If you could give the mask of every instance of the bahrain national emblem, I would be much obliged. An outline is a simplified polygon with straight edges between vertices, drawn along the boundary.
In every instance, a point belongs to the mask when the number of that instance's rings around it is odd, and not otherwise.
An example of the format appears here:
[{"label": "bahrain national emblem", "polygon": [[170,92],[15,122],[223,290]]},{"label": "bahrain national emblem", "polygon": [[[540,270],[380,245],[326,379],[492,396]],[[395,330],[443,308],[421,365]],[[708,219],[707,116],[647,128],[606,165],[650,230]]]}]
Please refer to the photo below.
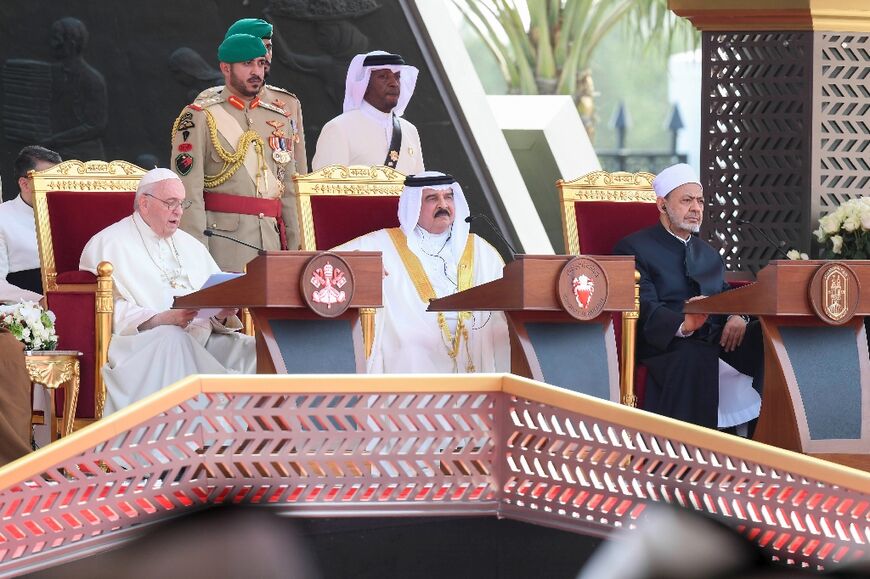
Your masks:
[{"label": "bahrain national emblem", "polygon": [[589,257],[581,256],[569,260],[562,269],[557,282],[557,295],[559,302],[568,314],[579,320],[590,320],[601,314],[607,299],[608,289],[608,281],[605,271],[597,261]]},{"label": "bahrain national emblem", "polygon": [[303,299],[312,310],[324,317],[335,317],[345,312],[352,298],[354,286],[352,273],[347,263],[337,255],[329,253],[321,253],[310,260],[302,272],[300,282]]},{"label": "bahrain national emblem", "polygon": [[583,274],[572,280],[573,288],[577,304],[584,309],[588,309],[589,304],[595,289],[595,283],[587,275]]}]

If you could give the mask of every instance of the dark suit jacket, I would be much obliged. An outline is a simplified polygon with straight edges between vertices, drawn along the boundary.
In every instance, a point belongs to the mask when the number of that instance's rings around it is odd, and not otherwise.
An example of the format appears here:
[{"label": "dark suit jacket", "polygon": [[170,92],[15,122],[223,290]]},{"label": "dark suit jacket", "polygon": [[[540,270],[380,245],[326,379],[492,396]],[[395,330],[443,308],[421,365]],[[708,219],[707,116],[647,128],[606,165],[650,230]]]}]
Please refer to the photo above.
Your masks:
[{"label": "dark suit jacket", "polygon": [[[635,256],[637,268],[641,275],[640,286],[640,310],[638,340],[638,352],[640,360],[666,352],[683,320],[683,305],[687,299],[700,295],[714,295],[730,288],[724,280],[724,262],[716,250],[697,236],[691,237],[688,247],[669,232],[660,223],[625,237],[614,248],[614,254]],[[724,316],[710,316],[705,326],[695,332],[694,337],[701,339],[717,339],[725,320]]]}]

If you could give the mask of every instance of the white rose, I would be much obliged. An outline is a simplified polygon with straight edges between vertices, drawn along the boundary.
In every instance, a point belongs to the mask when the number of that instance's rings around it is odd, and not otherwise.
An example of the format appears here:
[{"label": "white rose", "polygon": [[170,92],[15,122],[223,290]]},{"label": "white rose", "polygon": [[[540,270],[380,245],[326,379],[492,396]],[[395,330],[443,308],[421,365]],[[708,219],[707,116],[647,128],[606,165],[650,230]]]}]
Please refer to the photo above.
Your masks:
[{"label": "white rose", "polygon": [[843,240],[842,236],[838,235],[831,236],[832,248],[832,252],[835,254],[840,254],[842,250]]},{"label": "white rose", "polygon": [[800,260],[801,258],[800,254],[797,249],[792,249],[787,252],[787,255],[788,259],[793,260]]},{"label": "white rose", "polygon": [[823,217],[819,220],[820,229],[824,231],[828,235],[834,234],[838,232],[840,228],[840,222],[839,217],[835,214],[830,214]]},{"label": "white rose", "polygon": [[810,259],[807,253],[800,253],[800,259],[803,260],[808,260]]},{"label": "white rose", "polygon": [[853,232],[858,229],[861,225],[861,221],[858,215],[852,214],[845,219],[843,223],[843,229],[848,232]]}]

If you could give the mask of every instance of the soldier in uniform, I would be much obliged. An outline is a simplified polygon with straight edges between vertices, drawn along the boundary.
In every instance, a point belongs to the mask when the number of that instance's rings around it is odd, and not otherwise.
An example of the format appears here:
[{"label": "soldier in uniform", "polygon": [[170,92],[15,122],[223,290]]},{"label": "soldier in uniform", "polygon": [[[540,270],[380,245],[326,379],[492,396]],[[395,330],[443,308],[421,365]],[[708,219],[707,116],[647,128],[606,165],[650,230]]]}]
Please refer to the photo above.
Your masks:
[{"label": "soldier in uniform", "polygon": [[267,51],[261,35],[234,34],[226,37],[217,51],[226,86],[209,89],[182,111],[172,127],[172,168],[183,181],[192,207],[182,217],[181,227],[206,245],[220,267],[226,271],[242,271],[246,263],[256,256],[255,249],[218,236],[206,237],[204,230],[209,229],[218,235],[231,237],[262,249],[297,249],[299,244],[295,188],[291,178],[294,172],[307,173],[301,105],[293,94],[264,84]]}]

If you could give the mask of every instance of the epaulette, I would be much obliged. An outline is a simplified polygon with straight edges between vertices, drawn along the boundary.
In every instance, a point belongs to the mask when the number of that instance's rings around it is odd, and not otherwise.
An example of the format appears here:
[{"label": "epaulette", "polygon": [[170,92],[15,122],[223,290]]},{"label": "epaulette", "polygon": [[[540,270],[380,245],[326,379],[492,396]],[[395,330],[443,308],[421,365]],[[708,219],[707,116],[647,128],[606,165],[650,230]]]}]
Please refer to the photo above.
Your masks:
[{"label": "epaulette", "polygon": [[222,93],[218,93],[210,97],[203,99],[197,99],[193,104],[189,105],[192,109],[194,106],[198,106],[200,108],[197,110],[202,110],[219,103],[223,102],[225,100]]},{"label": "epaulette", "polygon": [[287,90],[277,86],[267,84],[266,83],[265,88],[276,91],[284,93],[293,97],[293,98],[298,100],[298,97],[293,93]]},{"label": "epaulette", "polygon": [[194,100],[197,101],[207,99],[212,97],[217,94],[222,92],[224,88],[224,84],[208,88],[200,92]]}]

